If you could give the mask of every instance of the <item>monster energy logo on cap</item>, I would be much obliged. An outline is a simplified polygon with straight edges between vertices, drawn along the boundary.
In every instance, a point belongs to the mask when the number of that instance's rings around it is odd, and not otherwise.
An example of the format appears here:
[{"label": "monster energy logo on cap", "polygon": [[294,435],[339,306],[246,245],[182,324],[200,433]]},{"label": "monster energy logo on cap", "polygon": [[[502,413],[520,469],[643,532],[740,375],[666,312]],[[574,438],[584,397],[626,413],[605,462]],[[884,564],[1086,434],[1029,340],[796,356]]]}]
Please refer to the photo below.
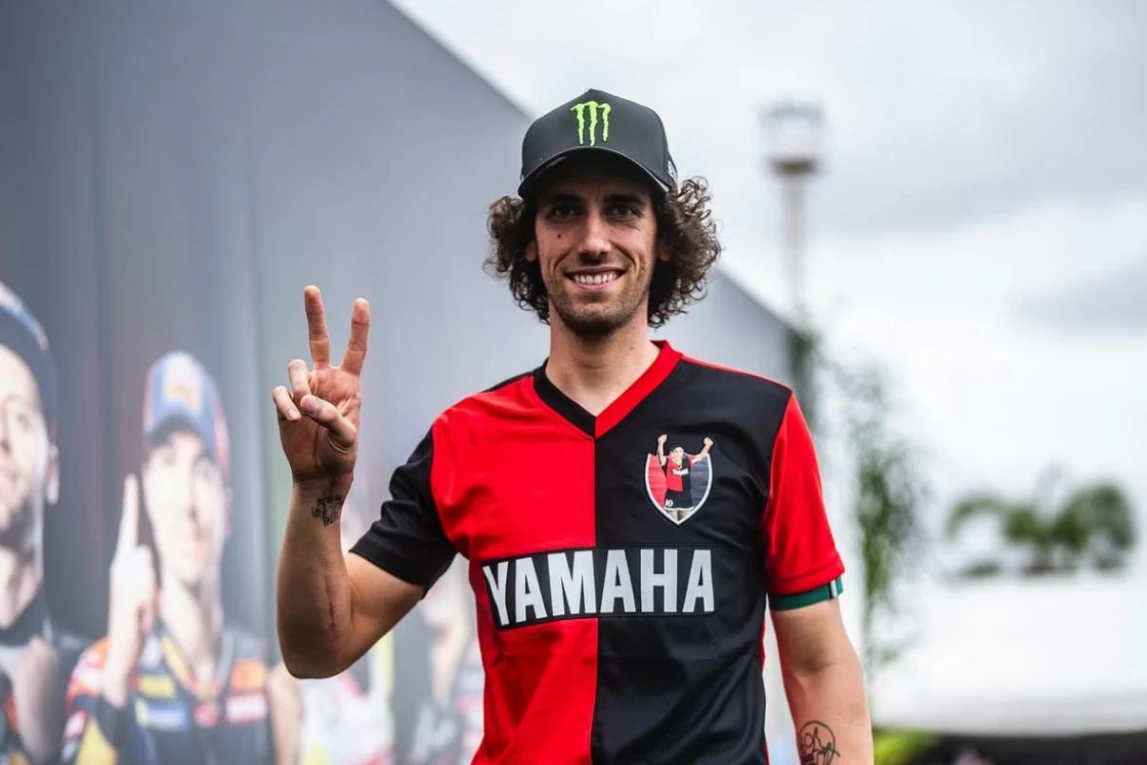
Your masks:
[{"label": "monster energy logo on cap", "polygon": [[663,125],[657,113],[648,107],[601,90],[591,89],[553,108],[532,122],[523,140],[519,193],[524,199],[537,193],[539,179],[560,163],[573,160],[573,156],[586,152],[604,152],[616,160],[627,160],[647,175],[656,190],[663,192],[676,186],[677,180]]},{"label": "monster energy logo on cap", "polygon": [[591,147],[596,145],[599,111],[602,127],[602,142],[608,142],[610,125],[609,120],[611,109],[610,104],[593,101],[588,101],[573,105],[570,110],[576,114],[578,130],[578,145],[586,145],[586,125],[585,112],[589,112],[589,132],[588,143]]}]

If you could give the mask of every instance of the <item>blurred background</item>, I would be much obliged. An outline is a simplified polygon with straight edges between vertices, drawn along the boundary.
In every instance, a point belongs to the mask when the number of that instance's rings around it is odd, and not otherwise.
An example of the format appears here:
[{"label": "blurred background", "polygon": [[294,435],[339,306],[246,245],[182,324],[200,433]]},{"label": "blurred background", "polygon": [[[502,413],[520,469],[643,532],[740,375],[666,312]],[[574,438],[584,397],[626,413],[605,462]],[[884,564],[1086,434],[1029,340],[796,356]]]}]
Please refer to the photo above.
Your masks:
[{"label": "blurred background", "polygon": [[[268,395],[292,358],[307,356],[302,287],[322,287],[335,346],[344,344],[353,298],[369,298],[374,320],[366,368],[362,465],[346,529],[352,537],[385,500],[388,480],[438,411],[464,396],[537,364],[546,354],[547,332],[483,271],[488,203],[516,187],[522,134],[533,117],[593,86],[651,105],[663,115],[680,175],[708,178],[725,250],[706,300],[659,332],[688,353],[794,384],[812,420],[833,523],[848,569],[843,608],[867,673],[880,764],[1147,763],[1147,560],[1142,543],[1147,511],[1147,3],[921,2],[539,2],[403,0],[28,3],[0,0],[0,493],[0,686],[10,702],[28,676],[26,613],[49,614],[56,672],[64,704],[42,706],[39,720],[5,718],[0,749],[26,756],[36,727],[62,741],[59,751],[29,761],[103,762],[84,749],[83,685],[99,667],[127,476],[148,470],[157,397],[201,409],[214,389],[226,430],[227,536],[204,573],[235,631],[251,638],[263,673],[226,724],[252,727],[261,743],[213,755],[223,761],[317,763],[467,763],[481,733],[481,677],[464,566],[452,570],[411,616],[345,677],[302,685],[283,678],[274,641],[273,580],[290,487]],[[796,765],[794,738],[775,662],[767,664],[769,749],[773,765]],[[153,363],[172,350],[187,353],[207,372],[157,389],[146,385]],[[138,541],[164,558],[164,512],[146,491]]]}]

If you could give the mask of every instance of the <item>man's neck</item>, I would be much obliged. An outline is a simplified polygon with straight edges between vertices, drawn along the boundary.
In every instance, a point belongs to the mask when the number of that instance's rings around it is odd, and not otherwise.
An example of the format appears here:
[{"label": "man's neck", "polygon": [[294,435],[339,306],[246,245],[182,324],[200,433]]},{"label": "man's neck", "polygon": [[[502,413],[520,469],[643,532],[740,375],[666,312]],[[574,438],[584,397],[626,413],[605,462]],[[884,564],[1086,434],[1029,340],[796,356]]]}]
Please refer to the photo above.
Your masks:
[{"label": "man's neck", "polygon": [[39,591],[41,580],[37,558],[34,552],[13,550],[0,547],[0,629],[5,629],[11,626],[23,612]]},{"label": "man's neck", "polygon": [[217,591],[212,594],[208,592],[209,587],[203,587],[199,590],[188,589],[168,575],[161,594],[160,611],[165,627],[187,662],[189,670],[197,683],[207,683],[214,679],[218,660],[218,650],[223,627],[223,610]]},{"label": "man's neck", "polygon": [[582,338],[562,325],[555,315],[552,319],[550,352],[545,371],[548,379],[567,396],[596,417],[637,380],[656,360],[660,350],[651,341],[647,324],[639,322],[620,328],[616,332],[597,338]]}]

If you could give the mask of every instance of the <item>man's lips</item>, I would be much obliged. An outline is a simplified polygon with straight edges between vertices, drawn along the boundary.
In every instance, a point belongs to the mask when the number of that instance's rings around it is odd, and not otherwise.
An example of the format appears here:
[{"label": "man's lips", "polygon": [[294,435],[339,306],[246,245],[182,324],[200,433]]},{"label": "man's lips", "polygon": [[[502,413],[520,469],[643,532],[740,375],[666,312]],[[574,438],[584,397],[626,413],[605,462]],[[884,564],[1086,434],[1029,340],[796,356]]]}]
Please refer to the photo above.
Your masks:
[{"label": "man's lips", "polygon": [[621,269],[587,269],[567,273],[566,277],[581,287],[587,289],[598,289],[603,288],[615,281],[624,273]]}]

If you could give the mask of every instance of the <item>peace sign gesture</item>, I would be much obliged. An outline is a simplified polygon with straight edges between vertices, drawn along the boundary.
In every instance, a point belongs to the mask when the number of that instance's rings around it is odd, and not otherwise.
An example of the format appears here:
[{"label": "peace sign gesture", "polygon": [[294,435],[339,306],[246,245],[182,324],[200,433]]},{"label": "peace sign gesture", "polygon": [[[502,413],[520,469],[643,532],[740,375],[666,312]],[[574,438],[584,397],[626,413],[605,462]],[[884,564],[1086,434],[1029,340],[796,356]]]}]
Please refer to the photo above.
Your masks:
[{"label": "peace sign gesture", "polygon": [[305,361],[296,358],[288,366],[290,388],[279,386],[273,390],[272,397],[277,410],[281,443],[295,482],[299,484],[321,481],[349,481],[355,466],[361,407],[361,373],[367,347],[370,317],[368,301],[360,298],[353,304],[350,336],[341,363],[335,367],[330,364],[330,340],[326,324],[321,294],[317,287],[309,286],[304,291],[304,302],[308,325],[310,350],[313,366],[309,371]]}]

